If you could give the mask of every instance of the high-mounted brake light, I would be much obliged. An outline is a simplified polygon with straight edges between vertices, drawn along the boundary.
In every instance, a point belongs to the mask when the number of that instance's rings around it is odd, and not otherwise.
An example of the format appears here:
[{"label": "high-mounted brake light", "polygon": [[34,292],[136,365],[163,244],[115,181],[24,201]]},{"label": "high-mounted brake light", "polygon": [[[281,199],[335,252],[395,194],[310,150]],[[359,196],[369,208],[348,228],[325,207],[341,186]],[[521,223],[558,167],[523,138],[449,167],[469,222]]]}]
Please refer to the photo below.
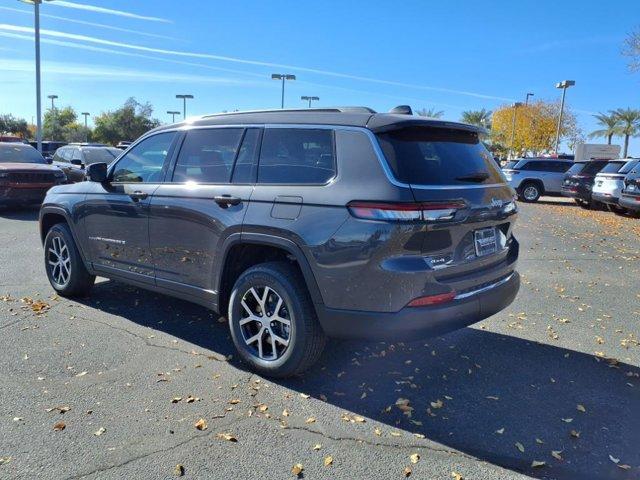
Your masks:
[{"label": "high-mounted brake light", "polygon": [[396,203],[361,201],[352,201],[347,206],[351,214],[358,218],[373,220],[402,221],[417,221],[421,220],[434,221],[442,221],[454,219],[456,212],[461,209],[465,208],[465,203],[460,201],[442,202]]},{"label": "high-mounted brake light", "polygon": [[415,307],[430,306],[449,302],[455,299],[456,295],[457,295],[455,291],[452,291],[447,293],[427,296],[417,298],[408,303],[407,307]]}]

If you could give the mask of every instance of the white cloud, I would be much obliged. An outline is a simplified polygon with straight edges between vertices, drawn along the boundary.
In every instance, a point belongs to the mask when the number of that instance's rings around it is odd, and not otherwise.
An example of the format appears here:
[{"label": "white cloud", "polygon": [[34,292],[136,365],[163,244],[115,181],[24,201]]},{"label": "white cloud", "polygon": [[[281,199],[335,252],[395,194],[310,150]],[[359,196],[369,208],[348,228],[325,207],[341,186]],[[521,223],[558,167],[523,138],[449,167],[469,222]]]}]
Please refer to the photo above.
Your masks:
[{"label": "white cloud", "polygon": [[[219,55],[154,48],[102,39],[93,37],[50,30],[41,30],[42,35],[73,40],[134,50],[166,55],[214,60],[298,71],[328,76],[408,88],[468,96],[490,100],[511,101],[514,99],[480,93],[432,86],[412,84],[378,79],[304,67],[261,61],[251,60]],[[0,24],[0,30],[19,32],[33,32],[31,28],[5,24]]]},{"label": "white cloud", "polygon": [[[61,0],[56,0],[55,2],[51,2],[49,5],[95,12],[100,13],[125,17],[141,20],[160,22],[167,23],[172,23],[171,21],[166,19],[157,17],[140,15],[125,11],[111,9],[84,4],[77,3]],[[149,2],[146,4],[153,4],[153,2]]]},{"label": "white cloud", "polygon": [[[174,40],[178,40],[172,37],[157,34],[149,33],[137,30],[129,29],[98,23],[75,19],[54,15],[47,14],[41,12],[40,17],[55,19],[77,24],[101,28],[138,35],[156,38]],[[6,7],[0,6],[0,10],[10,11],[17,13],[26,14],[32,16],[33,12],[16,8]]]}]

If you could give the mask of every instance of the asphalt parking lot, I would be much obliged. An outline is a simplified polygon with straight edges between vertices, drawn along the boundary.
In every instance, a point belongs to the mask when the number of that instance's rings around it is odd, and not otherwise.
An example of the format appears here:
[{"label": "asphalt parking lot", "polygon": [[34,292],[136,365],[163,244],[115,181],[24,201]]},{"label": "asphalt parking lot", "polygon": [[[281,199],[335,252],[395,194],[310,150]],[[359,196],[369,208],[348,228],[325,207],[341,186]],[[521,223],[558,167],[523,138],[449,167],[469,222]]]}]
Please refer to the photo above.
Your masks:
[{"label": "asphalt parking lot", "polygon": [[331,342],[317,366],[299,378],[273,382],[247,372],[235,357],[226,325],[204,308],[101,279],[90,298],[74,301],[55,297],[45,277],[37,228],[37,210],[0,211],[0,379],[0,478],[174,478],[293,478],[292,466],[302,464],[301,478],[352,479],[356,478],[491,479],[523,478],[638,479],[640,470],[640,220],[583,210],[564,200],[548,200],[535,205],[523,205],[516,233],[521,243],[522,288],[513,306],[479,324],[440,338],[403,344]]}]

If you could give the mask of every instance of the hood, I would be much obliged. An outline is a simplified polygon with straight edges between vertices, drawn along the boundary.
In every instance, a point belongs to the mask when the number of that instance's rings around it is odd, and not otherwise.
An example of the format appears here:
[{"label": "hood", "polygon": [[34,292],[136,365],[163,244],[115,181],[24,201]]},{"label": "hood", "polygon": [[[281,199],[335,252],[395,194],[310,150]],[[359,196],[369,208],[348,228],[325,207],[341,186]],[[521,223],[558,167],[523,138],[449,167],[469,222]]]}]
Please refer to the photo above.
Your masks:
[{"label": "hood", "polygon": [[57,166],[46,164],[26,163],[12,162],[5,163],[0,163],[0,171],[26,171],[49,172],[56,172],[61,170]]}]

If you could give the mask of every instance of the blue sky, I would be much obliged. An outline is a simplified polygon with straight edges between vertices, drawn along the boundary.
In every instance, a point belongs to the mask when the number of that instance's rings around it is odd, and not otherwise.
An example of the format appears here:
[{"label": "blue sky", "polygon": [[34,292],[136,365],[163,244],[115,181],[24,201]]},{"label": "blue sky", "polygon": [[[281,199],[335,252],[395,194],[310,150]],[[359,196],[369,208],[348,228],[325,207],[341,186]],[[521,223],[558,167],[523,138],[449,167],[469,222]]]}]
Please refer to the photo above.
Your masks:
[{"label": "blue sky", "polygon": [[[606,5],[593,0],[537,1],[408,0],[398,1],[242,1],[150,0],[133,2],[122,0],[59,0],[45,3],[41,9],[43,76],[43,95],[58,94],[58,106],[68,105],[93,114],[120,106],[129,95],[153,104],[157,118],[168,120],[167,110],[182,110],[175,93],[192,93],[196,98],[188,104],[188,116],[237,109],[278,108],[280,103],[280,84],[270,79],[271,72],[294,73],[299,79],[287,83],[285,107],[304,107],[300,95],[319,95],[318,106],[366,105],[383,112],[399,104],[444,110],[446,119],[457,120],[463,110],[495,107],[524,98],[526,92],[535,92],[535,99],[555,100],[559,95],[553,84],[564,79],[576,79],[576,86],[568,91],[567,100],[586,134],[596,127],[590,114],[619,107],[640,108],[640,73],[630,74],[620,50],[626,34],[640,25],[640,5],[637,0],[617,0]],[[12,113],[30,120],[35,113],[32,7],[16,0],[0,0],[0,113]],[[640,138],[632,139],[630,153],[640,157]]]}]

